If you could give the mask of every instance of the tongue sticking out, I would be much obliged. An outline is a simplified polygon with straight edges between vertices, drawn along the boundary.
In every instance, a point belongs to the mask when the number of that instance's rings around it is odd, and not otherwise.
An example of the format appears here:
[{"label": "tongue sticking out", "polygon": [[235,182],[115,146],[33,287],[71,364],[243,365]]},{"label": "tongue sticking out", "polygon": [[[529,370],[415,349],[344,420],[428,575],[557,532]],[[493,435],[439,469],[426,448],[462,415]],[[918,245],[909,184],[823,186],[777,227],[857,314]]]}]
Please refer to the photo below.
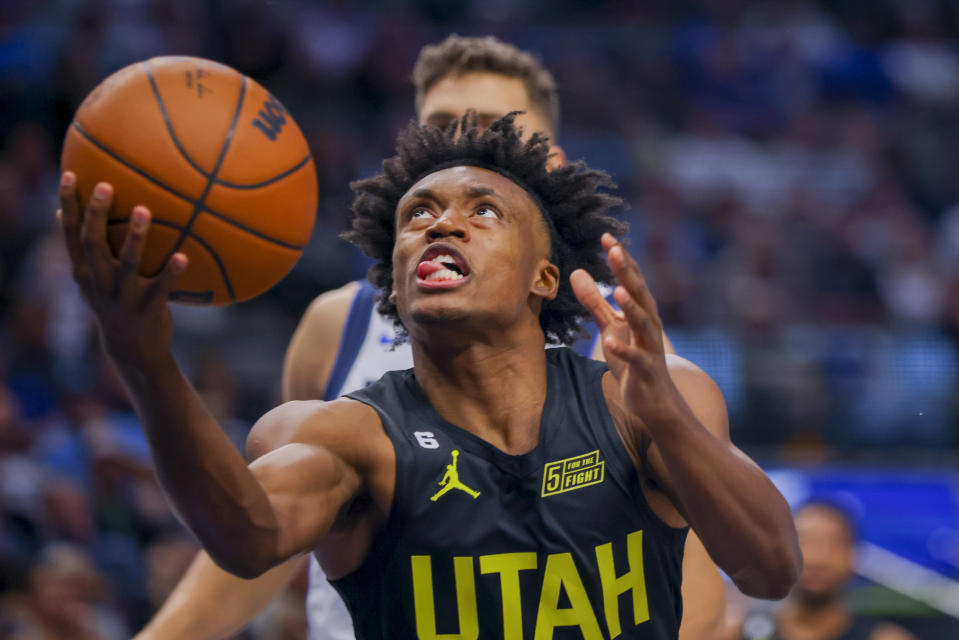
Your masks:
[{"label": "tongue sticking out", "polygon": [[417,276],[421,279],[425,279],[432,274],[445,268],[446,268],[443,264],[435,261],[424,261],[417,266]]}]

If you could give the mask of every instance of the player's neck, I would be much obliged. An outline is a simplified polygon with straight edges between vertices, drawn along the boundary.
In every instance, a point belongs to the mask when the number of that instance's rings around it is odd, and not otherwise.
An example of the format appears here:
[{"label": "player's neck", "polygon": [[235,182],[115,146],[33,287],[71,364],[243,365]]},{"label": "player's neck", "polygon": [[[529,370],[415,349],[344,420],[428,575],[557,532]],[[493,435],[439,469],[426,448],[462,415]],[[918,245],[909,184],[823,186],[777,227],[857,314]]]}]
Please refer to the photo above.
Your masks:
[{"label": "player's neck", "polygon": [[534,448],[538,440],[539,426],[546,395],[546,366],[544,338],[540,330],[533,335],[504,337],[495,341],[476,341],[458,344],[412,341],[415,372],[418,384],[437,412],[446,420],[468,430],[509,454],[522,454]]}]

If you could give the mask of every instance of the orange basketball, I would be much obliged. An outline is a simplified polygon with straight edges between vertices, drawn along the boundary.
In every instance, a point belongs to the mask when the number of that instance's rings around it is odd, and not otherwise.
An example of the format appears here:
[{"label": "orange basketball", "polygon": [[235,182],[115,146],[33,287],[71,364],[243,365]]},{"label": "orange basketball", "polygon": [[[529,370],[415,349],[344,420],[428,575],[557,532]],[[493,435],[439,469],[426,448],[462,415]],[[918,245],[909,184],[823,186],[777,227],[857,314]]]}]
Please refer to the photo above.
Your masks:
[{"label": "orange basketball", "polygon": [[142,203],[153,213],[140,272],[145,276],[156,275],[176,250],[188,254],[189,264],[170,299],[188,302],[220,305],[249,299],[269,289],[293,267],[309,239],[315,217],[318,194],[314,164],[303,134],[281,103],[256,82],[217,62],[192,57],[159,57],[128,66],[105,79],[81,104],[67,133],[62,154],[62,170],[75,172],[81,205],[85,205],[97,181],[111,182],[114,192],[107,236],[115,254],[121,247],[132,207]]}]

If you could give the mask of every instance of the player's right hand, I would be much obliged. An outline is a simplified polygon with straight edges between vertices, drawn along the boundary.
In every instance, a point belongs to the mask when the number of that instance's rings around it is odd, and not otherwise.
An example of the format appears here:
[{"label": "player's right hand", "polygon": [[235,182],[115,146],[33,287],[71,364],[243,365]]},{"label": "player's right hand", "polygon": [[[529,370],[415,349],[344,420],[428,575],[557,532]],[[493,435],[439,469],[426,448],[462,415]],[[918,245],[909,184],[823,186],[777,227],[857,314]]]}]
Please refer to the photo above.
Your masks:
[{"label": "player's right hand", "polygon": [[143,206],[133,207],[127,233],[118,255],[114,256],[106,237],[108,213],[112,203],[113,191],[111,184],[101,182],[96,185],[86,208],[81,212],[76,190],[76,175],[66,171],[61,178],[59,197],[61,205],[58,215],[61,221],[73,274],[83,296],[95,314],[105,348],[114,360],[144,362],[154,354],[168,352],[172,336],[172,321],[167,303],[168,295],[187,266],[187,257],[181,253],[175,253],[157,276],[148,278],[140,275],[139,270],[145,239],[150,222],[150,212]]}]

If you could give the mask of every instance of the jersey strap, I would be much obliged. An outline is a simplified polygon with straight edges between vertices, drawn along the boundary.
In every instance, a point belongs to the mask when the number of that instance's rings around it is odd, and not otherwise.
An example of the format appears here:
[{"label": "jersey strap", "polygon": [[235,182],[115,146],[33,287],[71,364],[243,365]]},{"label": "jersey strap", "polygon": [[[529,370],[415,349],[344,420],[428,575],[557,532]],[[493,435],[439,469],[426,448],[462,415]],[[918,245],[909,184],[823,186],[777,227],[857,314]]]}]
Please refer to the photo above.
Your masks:
[{"label": "jersey strap", "polygon": [[371,313],[374,307],[376,290],[364,279],[360,285],[352,303],[342,334],[341,342],[331,374],[325,390],[323,399],[328,402],[337,398],[362,346],[370,321]]}]

